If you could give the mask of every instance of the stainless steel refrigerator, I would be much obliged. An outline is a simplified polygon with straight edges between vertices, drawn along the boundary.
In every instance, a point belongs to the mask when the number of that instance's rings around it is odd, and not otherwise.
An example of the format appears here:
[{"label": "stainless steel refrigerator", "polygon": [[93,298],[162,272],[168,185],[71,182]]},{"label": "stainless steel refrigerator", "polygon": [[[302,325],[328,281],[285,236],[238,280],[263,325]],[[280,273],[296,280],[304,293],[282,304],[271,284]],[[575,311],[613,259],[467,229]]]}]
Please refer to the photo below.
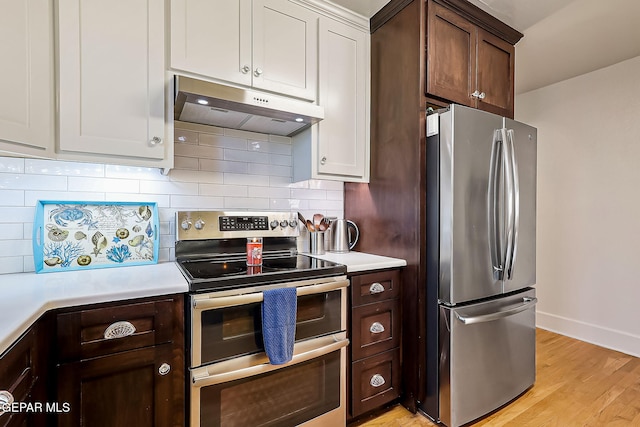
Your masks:
[{"label": "stainless steel refrigerator", "polygon": [[432,418],[451,427],[459,426],[481,417],[514,399],[535,382],[535,310],[536,254],[536,128],[489,113],[457,105],[452,105],[427,116],[427,286],[425,303],[426,323],[426,366],[427,396],[419,405],[420,409]]}]

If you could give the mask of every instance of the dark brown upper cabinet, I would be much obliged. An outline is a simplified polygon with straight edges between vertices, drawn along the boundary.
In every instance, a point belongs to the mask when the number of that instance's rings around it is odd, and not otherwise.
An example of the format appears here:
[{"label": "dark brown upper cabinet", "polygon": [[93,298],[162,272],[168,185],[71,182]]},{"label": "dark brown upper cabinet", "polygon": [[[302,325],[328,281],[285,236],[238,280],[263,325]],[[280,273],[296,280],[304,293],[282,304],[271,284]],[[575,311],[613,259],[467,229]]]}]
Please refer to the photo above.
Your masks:
[{"label": "dark brown upper cabinet", "polygon": [[489,32],[474,22],[453,9],[450,4],[445,5],[429,0],[427,4],[426,83],[426,96],[472,107],[513,118],[514,109],[514,81],[515,49],[512,44]]}]

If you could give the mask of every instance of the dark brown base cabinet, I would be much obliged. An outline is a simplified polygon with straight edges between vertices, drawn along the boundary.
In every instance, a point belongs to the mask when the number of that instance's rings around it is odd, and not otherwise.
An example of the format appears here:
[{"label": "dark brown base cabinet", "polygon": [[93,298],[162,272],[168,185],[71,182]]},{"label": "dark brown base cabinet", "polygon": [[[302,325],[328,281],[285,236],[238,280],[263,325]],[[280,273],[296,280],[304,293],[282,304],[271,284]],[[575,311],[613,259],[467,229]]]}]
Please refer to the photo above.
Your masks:
[{"label": "dark brown base cabinet", "polygon": [[400,349],[401,323],[399,294],[400,290],[400,271],[395,269],[351,276],[351,330],[349,352],[351,362],[350,366],[349,415],[354,418],[372,410],[383,406],[400,396],[400,374],[401,364]]},{"label": "dark brown base cabinet", "polygon": [[[183,296],[101,307],[91,307],[57,315],[58,359],[60,363],[57,372],[57,400],[60,405],[67,405],[57,417],[59,427],[85,426],[98,427],[104,426],[169,427],[184,425],[184,383]],[[105,338],[114,330],[124,336],[113,338]]]}]

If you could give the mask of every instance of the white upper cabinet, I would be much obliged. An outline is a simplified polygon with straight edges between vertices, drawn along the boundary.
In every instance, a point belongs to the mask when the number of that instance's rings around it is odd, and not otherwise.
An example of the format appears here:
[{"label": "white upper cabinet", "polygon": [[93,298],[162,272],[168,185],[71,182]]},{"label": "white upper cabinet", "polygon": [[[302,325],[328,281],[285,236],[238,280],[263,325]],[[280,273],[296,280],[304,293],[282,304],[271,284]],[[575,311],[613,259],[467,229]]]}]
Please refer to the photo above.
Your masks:
[{"label": "white upper cabinet", "polygon": [[58,20],[59,94],[59,158],[75,159],[95,161],[113,159],[118,163],[162,167],[171,167],[173,160],[173,143],[165,143],[165,94],[166,79],[164,57],[164,17],[165,6],[163,0],[134,1],[124,0],[111,0],[107,2],[75,0],[59,0]]},{"label": "white upper cabinet", "polygon": [[6,153],[51,158],[54,150],[54,125],[53,42],[53,13],[51,0],[0,0],[0,56],[3,60],[0,84],[0,155]]},{"label": "white upper cabinet", "polygon": [[369,182],[369,104],[370,92],[369,75],[370,41],[368,32],[352,27],[341,22],[323,17],[320,22],[319,41],[319,104],[325,108],[325,119],[307,131],[293,137],[293,150],[294,182],[312,178],[357,182]]},{"label": "white upper cabinet", "polygon": [[289,96],[315,101],[317,96],[317,59],[318,15],[313,11],[286,0],[229,0],[213,2],[209,0],[171,0],[171,67],[175,70],[196,74],[209,78],[257,88]]}]

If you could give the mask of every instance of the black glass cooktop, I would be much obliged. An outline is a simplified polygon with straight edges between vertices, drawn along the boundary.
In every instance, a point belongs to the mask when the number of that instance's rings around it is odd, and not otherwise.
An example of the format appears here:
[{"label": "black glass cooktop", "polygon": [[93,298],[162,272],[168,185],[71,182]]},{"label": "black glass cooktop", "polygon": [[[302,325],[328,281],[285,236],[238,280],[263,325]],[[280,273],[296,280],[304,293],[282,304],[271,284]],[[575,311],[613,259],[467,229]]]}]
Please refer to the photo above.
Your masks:
[{"label": "black glass cooktop", "polygon": [[181,260],[177,263],[190,284],[190,291],[199,292],[222,290],[294,280],[310,279],[337,275],[346,274],[346,266],[339,264],[302,255],[279,257],[263,257],[263,265],[259,267],[247,266],[245,258],[227,260],[213,259]]}]

